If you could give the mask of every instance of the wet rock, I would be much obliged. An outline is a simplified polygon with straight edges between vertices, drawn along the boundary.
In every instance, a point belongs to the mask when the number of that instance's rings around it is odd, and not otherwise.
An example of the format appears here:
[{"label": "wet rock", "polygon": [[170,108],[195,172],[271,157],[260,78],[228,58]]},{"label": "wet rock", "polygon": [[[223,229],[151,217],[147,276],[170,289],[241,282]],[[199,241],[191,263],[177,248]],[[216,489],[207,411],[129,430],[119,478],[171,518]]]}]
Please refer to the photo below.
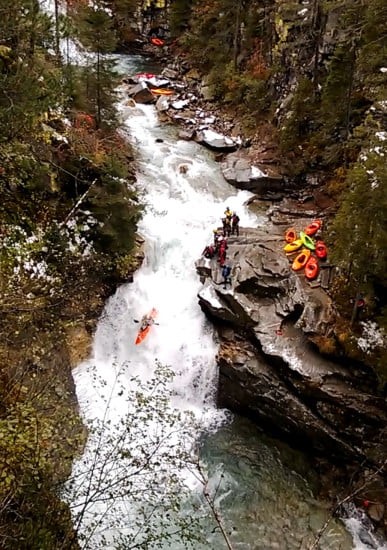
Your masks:
[{"label": "wet rock", "polygon": [[151,92],[145,82],[139,82],[138,84],[128,90],[128,94],[138,103],[151,103],[155,102],[155,96]]},{"label": "wet rock", "polygon": [[162,112],[167,111],[170,107],[170,100],[165,96],[160,96],[157,100],[155,105],[157,110],[157,111]]},{"label": "wet rock", "polygon": [[232,151],[236,149],[238,145],[237,140],[218,133],[211,130],[198,130],[196,137],[196,141],[214,150],[223,150]]},{"label": "wet rock", "polygon": [[215,95],[211,87],[209,86],[202,86],[200,90],[201,95],[204,101],[214,101],[215,99]]},{"label": "wet rock", "polygon": [[189,80],[201,81],[201,76],[199,72],[196,68],[192,68],[185,74],[185,78]]},{"label": "wet rock", "polygon": [[165,68],[164,68],[161,74],[162,74],[162,76],[168,79],[174,80],[179,78],[179,74],[178,71],[168,67],[167,67]]},{"label": "wet rock", "polygon": [[181,130],[178,134],[179,139],[185,140],[188,141],[193,140],[196,134],[196,132],[193,128],[193,130]]},{"label": "wet rock", "polygon": [[385,505],[381,503],[377,503],[375,504],[371,504],[368,508],[368,514],[370,518],[374,521],[378,523],[383,519],[385,512]]},{"label": "wet rock", "polygon": [[74,327],[68,328],[66,332],[66,341],[68,346],[69,354],[69,360],[71,368],[75,367],[82,361],[87,358],[90,352],[91,342],[91,335],[82,325]]},{"label": "wet rock", "polygon": [[224,178],[231,184],[241,189],[245,189],[257,193],[285,191],[284,182],[283,178],[270,176],[258,168],[252,165],[247,156],[240,151],[228,155],[222,163],[221,167]]}]

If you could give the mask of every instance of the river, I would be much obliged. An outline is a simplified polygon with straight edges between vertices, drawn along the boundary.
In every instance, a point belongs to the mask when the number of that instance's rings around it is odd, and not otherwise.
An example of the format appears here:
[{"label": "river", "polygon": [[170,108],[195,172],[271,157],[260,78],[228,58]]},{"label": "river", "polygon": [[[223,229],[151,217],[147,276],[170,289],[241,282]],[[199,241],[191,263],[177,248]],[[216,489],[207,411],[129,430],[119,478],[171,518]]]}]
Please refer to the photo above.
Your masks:
[{"label": "river", "polygon": [[[211,153],[195,143],[179,140],[176,128],[160,124],[154,106],[131,107],[119,105],[124,133],[135,149],[137,168],[137,184],[146,207],[139,229],[146,242],[144,264],[135,274],[133,283],[121,285],[108,301],[97,327],[91,356],[73,372],[82,416],[91,433],[84,454],[75,464],[65,497],[70,502],[75,524],[83,536],[80,546],[91,549],[145,548],[181,550],[191,543],[182,540],[179,518],[195,519],[194,529],[201,539],[192,543],[192,548],[222,550],[228,546],[218,527],[221,523],[234,550],[295,550],[311,548],[317,532],[328,516],[328,503],[318,499],[319,478],[306,455],[268,437],[249,422],[215,407],[217,373],[215,357],[218,345],[213,328],[198,306],[197,294],[201,286],[194,263],[212,237],[212,229],[218,226],[226,206],[238,212],[242,226],[252,227],[265,223],[265,215],[249,211],[246,202],[251,195],[227,185]],[[320,550],[366,550],[379,547],[358,539],[360,521],[354,518],[345,523],[333,519],[320,542]],[[158,310],[157,322],[142,345],[134,345],[140,318],[153,307]],[[122,73],[152,71],[154,67],[141,57],[121,57],[119,66]],[[217,523],[203,497],[203,485],[188,458],[195,457],[199,454],[210,499],[220,518]],[[163,532],[175,533],[167,540],[163,540]],[[190,537],[184,524],[181,531]]]}]

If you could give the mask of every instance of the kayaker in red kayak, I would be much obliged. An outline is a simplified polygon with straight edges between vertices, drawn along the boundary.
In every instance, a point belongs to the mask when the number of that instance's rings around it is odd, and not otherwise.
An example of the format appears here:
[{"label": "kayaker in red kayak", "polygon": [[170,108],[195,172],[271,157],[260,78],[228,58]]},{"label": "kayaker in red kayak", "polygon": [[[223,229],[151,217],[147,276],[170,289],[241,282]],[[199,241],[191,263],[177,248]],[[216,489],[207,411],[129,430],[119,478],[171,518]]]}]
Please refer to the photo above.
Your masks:
[{"label": "kayaker in red kayak", "polygon": [[156,323],[153,317],[148,313],[142,317],[140,325],[140,331],[142,331]]}]

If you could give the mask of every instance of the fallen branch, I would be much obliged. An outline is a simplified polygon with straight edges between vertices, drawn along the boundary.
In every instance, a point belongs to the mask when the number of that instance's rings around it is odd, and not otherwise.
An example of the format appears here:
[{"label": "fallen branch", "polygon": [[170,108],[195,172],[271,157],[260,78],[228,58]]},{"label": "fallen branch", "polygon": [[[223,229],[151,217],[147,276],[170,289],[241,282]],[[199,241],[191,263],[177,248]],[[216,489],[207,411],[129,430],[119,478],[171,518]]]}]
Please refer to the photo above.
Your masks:
[{"label": "fallen branch", "polygon": [[[234,550],[230,540],[224,528],[223,524],[222,519],[215,505],[214,500],[211,496],[208,489],[208,480],[205,476],[201,467],[199,459],[195,464],[197,471],[200,475],[196,477],[198,477],[203,486],[203,494],[206,500],[214,518],[218,526],[226,544],[228,550]],[[217,490],[214,494],[216,495]],[[218,491],[219,485],[217,489]]]},{"label": "fallen branch", "polygon": [[67,223],[75,213],[94,185],[97,181],[98,180],[94,180],[90,185],[88,189],[83,193],[77,202],[74,206],[70,211],[64,220],[64,221],[59,224],[59,227],[64,227]]}]

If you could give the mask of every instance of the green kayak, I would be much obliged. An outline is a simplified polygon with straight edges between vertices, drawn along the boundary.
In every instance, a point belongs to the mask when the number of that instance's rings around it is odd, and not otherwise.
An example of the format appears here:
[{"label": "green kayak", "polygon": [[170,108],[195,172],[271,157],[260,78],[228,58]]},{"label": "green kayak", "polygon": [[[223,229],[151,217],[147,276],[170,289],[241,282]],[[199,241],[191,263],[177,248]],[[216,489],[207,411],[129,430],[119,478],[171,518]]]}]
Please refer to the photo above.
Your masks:
[{"label": "green kayak", "polygon": [[300,233],[300,237],[304,245],[305,246],[310,249],[313,250],[315,250],[315,243],[313,239],[304,232],[302,230]]}]

